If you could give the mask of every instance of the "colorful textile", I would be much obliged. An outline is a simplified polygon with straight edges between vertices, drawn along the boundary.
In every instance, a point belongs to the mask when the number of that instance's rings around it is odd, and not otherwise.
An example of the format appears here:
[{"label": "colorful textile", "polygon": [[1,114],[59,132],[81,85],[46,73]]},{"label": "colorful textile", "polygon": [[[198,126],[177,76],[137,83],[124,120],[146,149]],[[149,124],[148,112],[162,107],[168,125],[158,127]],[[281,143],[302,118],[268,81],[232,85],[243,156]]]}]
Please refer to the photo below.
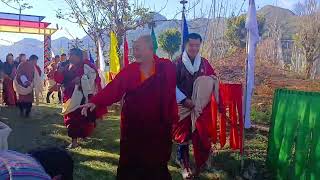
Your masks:
[{"label": "colorful textile", "polygon": [[128,64],[129,66],[129,48],[126,36],[124,38],[124,50],[123,57],[124,61],[123,59],[124,64],[124,66],[125,68]]},{"label": "colorful textile", "polygon": [[153,43],[153,53],[156,54],[157,53],[158,45],[156,36],[153,25],[152,27],[151,36]]},{"label": "colorful textile", "polygon": [[118,53],[118,43],[117,38],[114,32],[111,31],[110,34],[110,49],[109,53],[110,65],[110,72],[114,74],[115,74],[119,73],[120,69],[120,65]]},{"label": "colorful textile", "polygon": [[[224,147],[226,143],[227,122],[230,122],[229,129],[230,135],[230,146],[233,150],[240,149],[242,153],[243,123],[243,107],[242,103],[243,97],[242,84],[226,84],[220,83],[219,87],[220,105],[220,113],[218,110],[218,106],[214,97],[211,105],[212,107],[212,118],[213,122],[212,137],[213,142],[216,143],[219,137],[219,140],[221,147]],[[219,136],[218,136],[217,132],[219,132]],[[218,128],[218,123],[219,125],[219,131]]]},{"label": "colorful textile", "polygon": [[185,15],[184,11],[182,14],[183,25],[182,23],[182,33],[183,31],[182,36],[182,45],[181,52],[184,52],[187,40],[187,37],[189,33],[187,21]]},{"label": "colorful textile", "polygon": [[268,143],[268,149],[267,164],[277,179],[287,179],[294,180],[307,179],[314,180],[319,179],[320,175],[320,135],[319,131],[320,127],[320,93],[316,92],[306,92],[282,89],[275,90],[272,111],[272,118]]},{"label": "colorful textile", "polygon": [[43,168],[35,159],[30,156],[13,151],[1,151],[0,154],[0,179],[3,180],[10,180],[8,179],[17,180],[51,180],[51,177],[47,174]]}]

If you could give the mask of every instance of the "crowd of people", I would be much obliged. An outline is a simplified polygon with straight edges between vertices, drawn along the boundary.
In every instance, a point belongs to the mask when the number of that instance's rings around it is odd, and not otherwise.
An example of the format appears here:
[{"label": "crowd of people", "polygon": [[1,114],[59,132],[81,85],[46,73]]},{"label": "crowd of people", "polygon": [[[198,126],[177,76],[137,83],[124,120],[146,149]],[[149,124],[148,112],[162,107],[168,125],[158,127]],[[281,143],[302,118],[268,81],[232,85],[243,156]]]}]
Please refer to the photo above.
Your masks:
[{"label": "crowd of people", "polygon": [[[198,175],[205,166],[211,152],[210,130],[212,121],[210,103],[212,93],[218,103],[219,96],[216,92],[217,77],[212,67],[207,60],[200,55],[200,48],[203,40],[199,34],[193,33],[188,35],[185,51],[175,61],[159,57],[153,53],[153,41],[149,35],[139,37],[132,46],[135,61],[123,68],[115,78],[103,88],[98,70],[88,59],[85,52],[77,48],[70,49],[68,59],[66,54],[55,56],[53,60],[45,63],[45,73],[47,77],[48,91],[45,102],[50,103],[54,91],[58,91],[58,99],[62,106],[62,112],[68,135],[72,140],[68,148],[75,148],[79,146],[78,139],[87,137],[91,135],[96,125],[96,119],[100,118],[107,113],[107,107],[121,100],[122,109],[120,126],[121,130],[120,145],[120,156],[116,179],[125,180],[138,180],[151,179],[166,180],[171,178],[167,165],[171,155],[173,141],[178,144],[177,153],[177,163],[181,166],[183,179],[190,179]],[[17,64],[12,54],[8,54],[6,62],[2,64],[4,103],[9,106],[17,105],[25,116],[29,116],[33,100],[33,94],[37,95],[39,83],[36,83],[38,76],[42,73],[36,64],[38,58],[34,54],[27,60],[24,55],[20,55]],[[189,157],[189,148],[192,142],[195,160],[195,168],[191,167]]]}]

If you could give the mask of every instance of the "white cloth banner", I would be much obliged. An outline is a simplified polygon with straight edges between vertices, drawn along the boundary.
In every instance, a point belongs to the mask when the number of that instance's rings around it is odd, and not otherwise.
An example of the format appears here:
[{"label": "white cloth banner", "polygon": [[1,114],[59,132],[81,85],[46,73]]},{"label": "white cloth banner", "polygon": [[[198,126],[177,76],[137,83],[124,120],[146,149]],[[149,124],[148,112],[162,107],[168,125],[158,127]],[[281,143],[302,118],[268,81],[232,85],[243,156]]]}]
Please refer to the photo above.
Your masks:
[{"label": "white cloth banner", "polygon": [[245,115],[245,128],[250,128],[251,126],[250,114],[251,112],[251,102],[254,86],[254,76],[255,62],[255,58],[256,46],[259,41],[259,35],[257,19],[256,13],[256,9],[254,0],[249,0],[249,4],[247,17],[245,26],[247,30],[248,34],[247,55],[248,55],[247,60],[247,75],[246,80],[247,80],[246,84]]},{"label": "white cloth banner", "polygon": [[100,71],[105,72],[105,63],[104,59],[103,52],[100,40],[98,37],[98,43],[97,41],[98,45],[98,49],[99,53],[98,51],[99,57]]}]

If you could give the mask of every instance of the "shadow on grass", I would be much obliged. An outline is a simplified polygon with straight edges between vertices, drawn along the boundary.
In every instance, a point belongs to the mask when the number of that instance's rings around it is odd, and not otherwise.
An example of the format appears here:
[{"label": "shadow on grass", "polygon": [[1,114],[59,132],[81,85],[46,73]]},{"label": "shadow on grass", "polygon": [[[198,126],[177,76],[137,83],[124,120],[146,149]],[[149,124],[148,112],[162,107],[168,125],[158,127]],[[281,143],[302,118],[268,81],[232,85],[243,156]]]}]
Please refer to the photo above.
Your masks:
[{"label": "shadow on grass", "polygon": [[[60,113],[61,109],[57,107],[44,105],[40,105],[33,108],[31,117],[27,119],[19,116],[19,112],[17,108],[13,108],[1,107],[0,114],[0,120],[11,127],[12,131],[8,139],[9,149],[21,152],[27,152],[32,149],[55,146],[64,148],[69,144],[71,139],[67,136],[67,132],[63,122],[63,118]],[[78,148],[70,151],[75,162],[75,180],[88,179],[113,179],[115,178],[119,155],[119,122],[117,116],[110,116],[109,120],[100,120],[98,123],[93,136],[85,140],[80,141],[81,148]]]}]

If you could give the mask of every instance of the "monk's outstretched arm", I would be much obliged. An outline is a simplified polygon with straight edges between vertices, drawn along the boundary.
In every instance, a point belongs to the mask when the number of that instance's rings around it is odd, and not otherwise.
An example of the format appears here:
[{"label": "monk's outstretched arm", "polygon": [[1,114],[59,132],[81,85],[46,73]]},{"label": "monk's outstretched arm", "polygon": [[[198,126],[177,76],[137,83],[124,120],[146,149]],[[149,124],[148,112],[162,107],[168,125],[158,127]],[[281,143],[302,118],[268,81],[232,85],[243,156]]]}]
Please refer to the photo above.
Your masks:
[{"label": "monk's outstretched arm", "polygon": [[91,98],[90,102],[96,105],[98,109],[99,108],[105,108],[121,100],[121,99],[125,93],[127,88],[125,83],[127,78],[127,73],[124,71],[122,71],[116,76],[114,80],[113,80],[104,88],[94,96]]}]

